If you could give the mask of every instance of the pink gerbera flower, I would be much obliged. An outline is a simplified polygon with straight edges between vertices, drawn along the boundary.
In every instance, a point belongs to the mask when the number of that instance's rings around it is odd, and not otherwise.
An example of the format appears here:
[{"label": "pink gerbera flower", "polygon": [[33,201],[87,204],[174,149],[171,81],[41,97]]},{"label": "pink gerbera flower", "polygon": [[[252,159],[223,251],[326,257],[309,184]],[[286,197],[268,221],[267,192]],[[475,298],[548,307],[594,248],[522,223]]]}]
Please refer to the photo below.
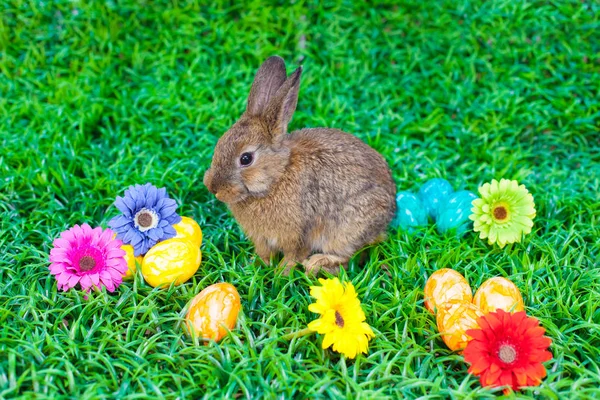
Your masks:
[{"label": "pink gerbera flower", "polygon": [[110,293],[121,284],[123,276],[128,268],[125,258],[125,251],[121,249],[122,243],[119,239],[113,239],[114,232],[109,229],[104,230],[100,227],[92,229],[87,223],[81,226],[77,225],[61,233],[60,238],[55,239],[53,243],[54,247],[50,253],[50,272],[57,278],[58,288],[64,291],[74,287],[79,283],[82,289],[87,292],[93,287],[100,289],[105,286]]}]

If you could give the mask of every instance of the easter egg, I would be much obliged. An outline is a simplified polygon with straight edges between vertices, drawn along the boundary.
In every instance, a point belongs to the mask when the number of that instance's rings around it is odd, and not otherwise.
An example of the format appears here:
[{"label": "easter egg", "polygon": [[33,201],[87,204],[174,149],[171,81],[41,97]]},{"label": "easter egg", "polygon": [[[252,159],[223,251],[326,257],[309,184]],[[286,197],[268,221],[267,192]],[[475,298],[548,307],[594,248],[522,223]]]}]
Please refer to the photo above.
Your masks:
[{"label": "easter egg", "polygon": [[193,298],[190,304],[186,318],[191,333],[192,329],[198,336],[216,341],[220,340],[227,334],[228,330],[232,330],[235,326],[238,314],[241,307],[240,297],[235,287],[228,283],[217,283],[206,288]]},{"label": "easter egg", "polygon": [[469,226],[472,222],[468,219],[471,214],[472,201],[478,197],[475,194],[469,191],[464,190],[452,193],[446,198],[446,201],[441,203],[438,212],[439,212],[436,221],[436,227],[439,233],[444,233],[452,229],[456,229],[459,234],[467,231]]},{"label": "easter egg", "polygon": [[449,182],[444,179],[438,178],[434,178],[424,183],[417,194],[429,216],[435,220],[438,216],[441,204],[445,202],[447,197],[453,192],[453,189]]},{"label": "easter egg", "polygon": [[123,277],[124,280],[128,280],[133,279],[137,270],[136,262],[141,265],[143,258],[142,256],[135,256],[133,247],[130,245],[122,245],[121,247],[125,252],[125,259],[128,265],[128,269]]},{"label": "easter egg", "polygon": [[418,197],[413,193],[402,191],[403,192],[398,192],[396,197],[397,209],[396,216],[392,222],[392,226],[402,228],[400,229],[408,230],[414,227],[427,225],[427,214],[423,205]]},{"label": "easter egg", "polygon": [[479,288],[474,296],[473,303],[479,307],[484,313],[495,312],[498,308],[508,312],[516,312],[524,310],[524,303],[520,292],[514,283],[507,279],[502,277],[494,277],[484,282]]},{"label": "easter egg", "polygon": [[485,315],[474,303],[457,300],[452,300],[440,306],[436,318],[437,327],[445,344],[452,350],[463,350],[471,339],[465,332],[470,329],[479,329],[477,322],[477,318]]},{"label": "easter egg", "polygon": [[192,277],[199,268],[201,260],[201,253],[199,247],[190,241],[185,239],[172,238],[158,243],[149,250],[144,257],[142,263],[142,273],[147,283],[154,287],[161,286],[167,286],[173,283],[176,285],[182,284]]},{"label": "easter egg", "polygon": [[197,222],[192,219],[188,217],[182,216],[181,221],[173,226],[173,227],[177,233],[175,237],[176,238],[188,239],[198,246],[200,246],[202,242],[202,232],[200,227]]},{"label": "easter egg", "polygon": [[[126,272],[123,276],[123,280],[130,280],[134,277],[137,270],[136,262],[141,265],[143,256],[134,256],[134,249],[131,245],[123,244],[120,248],[126,252],[124,257],[128,266],[128,270]],[[112,235],[112,240],[116,239],[116,233]]]},{"label": "easter egg", "polygon": [[434,272],[429,278],[426,283],[424,290],[425,307],[433,314],[443,304],[451,300],[458,300],[468,302],[472,302],[472,292],[470,287],[463,275],[456,271],[448,268],[443,268]]}]

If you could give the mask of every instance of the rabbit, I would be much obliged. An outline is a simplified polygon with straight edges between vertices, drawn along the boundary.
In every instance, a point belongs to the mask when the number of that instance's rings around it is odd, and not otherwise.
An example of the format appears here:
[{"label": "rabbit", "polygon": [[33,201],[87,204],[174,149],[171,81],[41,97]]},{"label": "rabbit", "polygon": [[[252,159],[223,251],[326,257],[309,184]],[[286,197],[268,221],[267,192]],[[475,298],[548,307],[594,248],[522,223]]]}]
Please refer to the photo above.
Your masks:
[{"label": "rabbit", "polygon": [[356,137],[337,129],[323,128],[308,128],[287,133],[287,127],[296,108],[302,67],[297,68],[288,78],[284,59],[273,55],[263,63],[257,72],[248,97],[246,110],[239,119],[217,142],[210,168],[205,173],[203,183],[216,198],[225,203],[254,245],[257,255],[268,265],[274,254],[283,252],[282,266],[286,276],[296,264],[302,264],[306,273],[315,274],[322,269],[334,275],[338,274],[341,266],[346,267],[352,255],[366,245],[384,240],[386,230],[396,211],[396,188],[388,164],[380,154]]}]

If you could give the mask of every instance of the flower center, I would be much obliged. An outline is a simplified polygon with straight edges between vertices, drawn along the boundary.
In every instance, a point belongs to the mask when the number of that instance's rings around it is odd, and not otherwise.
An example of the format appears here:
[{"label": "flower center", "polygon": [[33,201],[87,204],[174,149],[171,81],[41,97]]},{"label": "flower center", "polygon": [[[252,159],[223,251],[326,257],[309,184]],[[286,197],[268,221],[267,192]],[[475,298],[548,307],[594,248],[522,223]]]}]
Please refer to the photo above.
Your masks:
[{"label": "flower center", "polygon": [[159,220],[158,214],[152,210],[143,208],[135,214],[134,218],[134,222],[135,226],[139,231],[144,232],[151,229],[155,228],[158,224]]},{"label": "flower center", "polygon": [[493,211],[493,215],[496,220],[501,221],[505,220],[508,216],[508,212],[505,206],[501,205],[494,207]]},{"label": "flower center", "polygon": [[96,266],[96,262],[94,258],[90,256],[87,255],[82,257],[79,261],[79,267],[81,271],[88,271],[92,269]]},{"label": "flower center", "polygon": [[337,310],[335,313],[336,325],[341,328],[345,327],[344,326],[344,320],[340,313]]},{"label": "flower center", "polygon": [[503,362],[507,364],[511,364],[516,360],[517,356],[517,352],[513,346],[508,344],[504,344],[502,345],[501,345],[498,351],[498,356],[502,362]]}]

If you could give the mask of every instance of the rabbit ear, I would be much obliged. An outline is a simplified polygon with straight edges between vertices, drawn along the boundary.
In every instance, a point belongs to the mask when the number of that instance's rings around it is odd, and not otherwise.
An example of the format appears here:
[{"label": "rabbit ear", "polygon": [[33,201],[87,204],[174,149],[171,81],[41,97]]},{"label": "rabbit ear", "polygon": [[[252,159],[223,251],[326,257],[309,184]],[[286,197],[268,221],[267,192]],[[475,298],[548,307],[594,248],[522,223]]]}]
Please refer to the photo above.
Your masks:
[{"label": "rabbit ear", "polygon": [[285,81],[287,76],[284,60],[278,56],[271,56],[263,63],[257,72],[252,85],[248,99],[247,106],[247,112],[251,115],[262,115],[270,100]]},{"label": "rabbit ear", "polygon": [[287,126],[290,121],[297,106],[298,96],[302,67],[297,68],[281,86],[270,101],[263,115],[268,124],[271,135],[275,136],[287,133]]}]

